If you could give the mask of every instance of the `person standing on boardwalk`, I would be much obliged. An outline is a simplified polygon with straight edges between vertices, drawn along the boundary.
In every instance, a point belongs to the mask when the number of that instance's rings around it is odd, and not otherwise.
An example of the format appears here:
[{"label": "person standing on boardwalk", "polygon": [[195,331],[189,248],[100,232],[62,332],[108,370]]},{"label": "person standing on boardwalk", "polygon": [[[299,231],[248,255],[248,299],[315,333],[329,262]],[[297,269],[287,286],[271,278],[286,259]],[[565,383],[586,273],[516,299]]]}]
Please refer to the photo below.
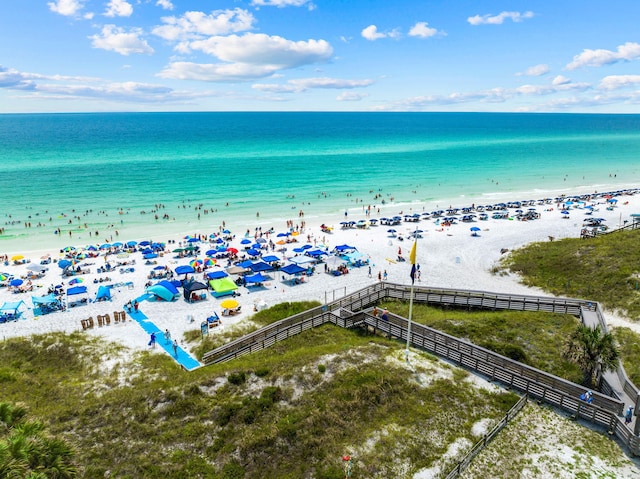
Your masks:
[{"label": "person standing on boardwalk", "polygon": [[173,346],[174,354],[175,357],[178,357],[178,344],[177,339],[174,339],[172,346]]},{"label": "person standing on boardwalk", "polygon": [[164,333],[165,343],[166,344],[170,344],[171,342],[171,334],[169,330],[167,328]]},{"label": "person standing on boardwalk", "polygon": [[154,331],[150,336],[150,340],[148,344],[150,347],[155,349],[156,341],[156,335]]},{"label": "person standing on boardwalk", "polygon": [[135,312],[138,312],[139,304],[136,299],[135,301],[134,299],[133,305]]}]

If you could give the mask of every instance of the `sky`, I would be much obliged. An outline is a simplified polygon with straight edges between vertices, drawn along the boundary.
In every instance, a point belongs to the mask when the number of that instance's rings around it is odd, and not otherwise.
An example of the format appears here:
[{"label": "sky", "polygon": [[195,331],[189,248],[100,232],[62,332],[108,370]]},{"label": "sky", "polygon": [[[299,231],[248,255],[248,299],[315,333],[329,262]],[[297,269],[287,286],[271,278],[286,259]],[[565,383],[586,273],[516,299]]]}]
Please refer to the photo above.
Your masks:
[{"label": "sky", "polygon": [[640,113],[640,0],[481,0],[20,0],[0,2],[0,113],[148,111],[392,111]]}]

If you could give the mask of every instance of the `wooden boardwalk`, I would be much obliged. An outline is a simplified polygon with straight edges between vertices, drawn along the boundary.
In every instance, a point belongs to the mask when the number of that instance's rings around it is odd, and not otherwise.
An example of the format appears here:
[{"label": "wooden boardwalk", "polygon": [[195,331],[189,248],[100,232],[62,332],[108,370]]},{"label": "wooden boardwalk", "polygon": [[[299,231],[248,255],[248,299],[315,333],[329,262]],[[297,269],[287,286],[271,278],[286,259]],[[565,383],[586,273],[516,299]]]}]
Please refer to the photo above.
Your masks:
[{"label": "wooden boardwalk", "polygon": [[[618,380],[610,384],[604,375],[601,381],[601,389],[604,393],[594,393],[594,402],[589,405],[578,398],[585,391],[582,386],[520,363],[465,341],[420,324],[412,323],[410,342],[412,346],[432,353],[493,381],[520,392],[533,399],[547,403],[568,412],[572,417],[587,420],[604,428],[623,442],[634,455],[640,455],[640,439],[624,422],[622,416],[626,401],[638,397],[638,390],[627,378],[621,365],[615,375]],[[202,360],[206,364],[228,361],[243,355],[261,350],[311,328],[330,323],[345,328],[367,328],[407,342],[408,319],[390,314],[387,320],[371,314],[373,306],[382,300],[394,299],[408,301],[411,294],[410,286],[381,282],[365,288],[320,307],[286,318],[206,353]],[[414,287],[414,302],[439,306],[473,309],[533,311],[571,314],[586,322],[596,322],[606,329],[606,325],[599,305],[594,302],[576,299],[520,295],[510,295],[480,291],[421,287]]]}]

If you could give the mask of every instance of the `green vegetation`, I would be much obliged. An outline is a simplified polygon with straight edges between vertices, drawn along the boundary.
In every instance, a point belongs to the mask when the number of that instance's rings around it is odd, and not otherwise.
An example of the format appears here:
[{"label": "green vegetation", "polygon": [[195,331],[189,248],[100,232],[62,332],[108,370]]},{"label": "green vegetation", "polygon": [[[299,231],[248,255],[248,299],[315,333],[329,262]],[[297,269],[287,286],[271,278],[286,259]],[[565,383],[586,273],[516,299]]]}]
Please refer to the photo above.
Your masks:
[{"label": "green vegetation", "polygon": [[[565,337],[569,336],[580,323],[574,316],[553,313],[539,312],[466,310],[437,308],[414,303],[412,320],[459,338],[465,338],[478,345],[523,363],[580,384],[583,376],[580,369],[561,355]],[[381,308],[385,308],[404,317],[408,317],[408,304],[402,302],[390,301],[381,304]]]},{"label": "green vegetation", "polygon": [[502,267],[522,275],[525,284],[545,289],[555,295],[596,300],[609,309],[625,311],[630,318],[640,316],[640,235],[640,231],[631,230],[619,232],[587,240],[572,238],[558,241],[533,243],[514,251],[503,260]]},{"label": "green vegetation", "polygon": [[45,421],[51,433],[73,445],[79,477],[162,478],[342,478],[342,455],[353,455],[353,477],[407,477],[439,460],[451,442],[463,436],[473,443],[472,426],[481,420],[496,423],[517,400],[517,395],[497,389],[480,391],[467,372],[449,366],[425,354],[416,356],[413,372],[406,366],[402,344],[379,337],[326,325],[305,332],[260,353],[243,356],[237,360],[185,373],[167,356],[144,351],[132,357],[130,352],[79,333],[70,335],[56,334],[13,339],[0,343],[0,379],[4,400],[15,403],[21,401],[33,416]]},{"label": "green vegetation", "polygon": [[0,477],[7,478],[50,478],[68,479],[77,477],[76,467],[73,463],[73,452],[70,446],[62,440],[47,435],[43,424],[37,421],[26,420],[27,412],[24,408],[7,403],[0,403]]},{"label": "green vegetation", "polygon": [[618,346],[623,366],[631,382],[636,385],[640,385],[640,335],[628,328],[618,327],[613,329],[612,333]]},{"label": "green vegetation", "polygon": [[609,371],[613,371],[618,367],[619,361],[619,352],[615,344],[613,335],[609,333],[604,333],[600,327],[591,328],[584,325],[578,325],[565,342],[563,352],[563,356],[573,363],[577,365],[583,373],[583,384],[588,387],[597,387],[597,368],[601,366],[602,372]]}]

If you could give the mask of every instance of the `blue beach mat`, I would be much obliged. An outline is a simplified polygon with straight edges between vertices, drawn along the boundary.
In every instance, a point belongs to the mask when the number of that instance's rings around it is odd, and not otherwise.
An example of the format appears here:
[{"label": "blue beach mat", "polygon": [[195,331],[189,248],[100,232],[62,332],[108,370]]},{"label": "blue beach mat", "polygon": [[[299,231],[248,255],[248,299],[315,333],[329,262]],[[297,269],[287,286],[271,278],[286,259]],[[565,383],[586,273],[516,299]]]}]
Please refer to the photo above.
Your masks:
[{"label": "blue beach mat", "polygon": [[[179,364],[188,371],[194,370],[202,365],[186,351],[179,346],[177,350],[177,356],[174,352],[172,342],[165,342],[164,333],[144,314],[139,310],[128,312],[129,316],[139,324],[149,335],[155,332],[156,336],[156,346],[161,348],[165,351]],[[138,298],[138,302],[140,303],[140,298]]]}]

